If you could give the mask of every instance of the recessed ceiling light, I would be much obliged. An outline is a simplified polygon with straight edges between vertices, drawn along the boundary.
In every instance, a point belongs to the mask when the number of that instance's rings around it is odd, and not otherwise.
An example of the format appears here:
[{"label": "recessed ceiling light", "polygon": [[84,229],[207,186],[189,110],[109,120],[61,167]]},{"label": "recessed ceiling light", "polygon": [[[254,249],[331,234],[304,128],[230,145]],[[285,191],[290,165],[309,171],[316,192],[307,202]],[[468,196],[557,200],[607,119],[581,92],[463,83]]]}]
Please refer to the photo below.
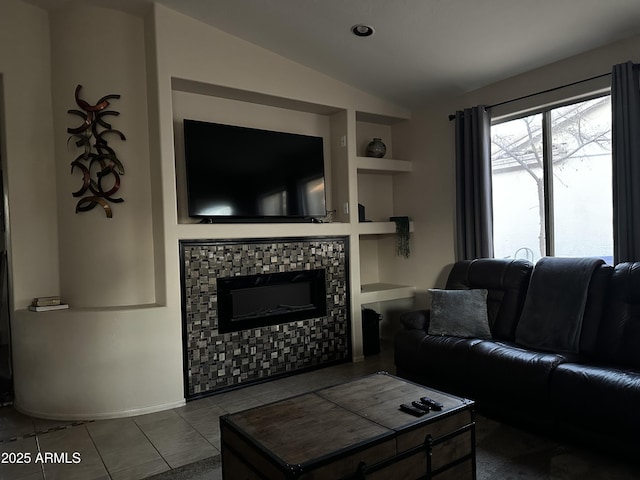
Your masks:
[{"label": "recessed ceiling light", "polygon": [[351,30],[354,35],[361,37],[367,37],[373,35],[375,31],[374,28],[368,25],[360,24],[356,24],[351,27]]}]

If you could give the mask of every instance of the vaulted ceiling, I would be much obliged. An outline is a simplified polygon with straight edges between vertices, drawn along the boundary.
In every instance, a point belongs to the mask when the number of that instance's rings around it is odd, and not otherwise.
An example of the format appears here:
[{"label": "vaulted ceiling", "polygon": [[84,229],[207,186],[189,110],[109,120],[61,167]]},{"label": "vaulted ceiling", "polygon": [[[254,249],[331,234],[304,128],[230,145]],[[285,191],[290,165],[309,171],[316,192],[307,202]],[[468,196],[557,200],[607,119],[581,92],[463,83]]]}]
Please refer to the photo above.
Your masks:
[{"label": "vaulted ceiling", "polygon": [[[375,95],[409,106],[437,96],[462,93],[633,35],[640,34],[640,0],[306,0],[155,0],[161,4]],[[80,3],[116,8],[138,14],[147,9],[153,0],[84,0]],[[27,0],[43,8],[52,9],[79,2],[78,0]],[[353,24],[368,24],[375,29],[374,35],[364,38],[354,36],[351,32]]]}]

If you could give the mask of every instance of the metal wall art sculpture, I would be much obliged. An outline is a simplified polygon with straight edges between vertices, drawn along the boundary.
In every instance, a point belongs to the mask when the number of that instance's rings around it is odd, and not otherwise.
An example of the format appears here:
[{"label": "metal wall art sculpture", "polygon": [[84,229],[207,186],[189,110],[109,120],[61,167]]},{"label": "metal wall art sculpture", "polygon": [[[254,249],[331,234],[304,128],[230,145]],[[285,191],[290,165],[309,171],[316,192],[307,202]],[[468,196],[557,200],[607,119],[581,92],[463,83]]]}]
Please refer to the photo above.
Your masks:
[{"label": "metal wall art sculpture", "polygon": [[[110,105],[109,100],[114,99],[119,99],[120,95],[113,94],[102,97],[96,104],[92,105],[80,98],[81,85],[77,85],[75,92],[75,102],[81,110],[71,109],[67,113],[80,116],[83,124],[74,128],[68,128],[67,132],[71,134],[69,141],[75,141],[75,145],[84,150],[71,164],[71,173],[76,167],[83,173],[83,185],[79,190],[73,193],[73,197],[83,197],[76,203],[76,213],[88,211],[98,205],[102,206],[108,218],[112,218],[112,211],[110,205],[106,202],[121,203],[123,199],[114,197],[120,187],[120,176],[124,174],[124,168],[113,149],[108,144],[106,136],[111,135],[116,135],[122,140],[126,140],[124,134],[118,130],[113,129],[111,125],[103,118],[110,115],[117,116],[119,112],[105,109]],[[96,176],[92,178],[93,171]]]}]

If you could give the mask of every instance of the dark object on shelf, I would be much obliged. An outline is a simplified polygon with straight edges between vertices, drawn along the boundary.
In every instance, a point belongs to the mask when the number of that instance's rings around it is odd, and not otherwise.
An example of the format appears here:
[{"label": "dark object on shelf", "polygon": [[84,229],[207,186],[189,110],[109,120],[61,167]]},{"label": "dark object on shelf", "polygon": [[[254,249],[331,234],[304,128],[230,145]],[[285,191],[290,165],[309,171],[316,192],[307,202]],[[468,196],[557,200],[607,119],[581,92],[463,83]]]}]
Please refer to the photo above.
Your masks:
[{"label": "dark object on shelf", "polygon": [[374,138],[368,145],[366,149],[366,157],[382,158],[386,155],[386,146],[380,138]]},{"label": "dark object on shelf", "polygon": [[382,315],[372,309],[366,308],[362,310],[362,321],[363,343],[363,354],[366,356],[380,353],[379,323],[382,319]]},{"label": "dark object on shelf", "polygon": [[397,245],[397,255],[406,258],[410,257],[410,224],[409,217],[405,216],[398,216],[394,217],[390,217],[390,221],[394,221],[396,225]]},{"label": "dark object on shelf", "polygon": [[365,213],[365,209],[364,205],[360,204],[358,204],[358,216],[359,222],[370,222],[370,220],[367,220],[366,217]]},{"label": "dark object on shelf", "polygon": [[[83,197],[76,203],[76,213],[90,210],[98,205],[102,206],[108,219],[112,217],[112,211],[110,205],[106,202],[120,203],[125,201],[121,198],[112,198],[120,188],[120,176],[124,174],[124,168],[113,149],[109,146],[104,136],[108,134],[117,136],[122,140],[126,140],[124,134],[118,130],[112,129],[111,124],[107,123],[104,118],[109,115],[118,116],[119,112],[105,109],[110,105],[109,99],[119,99],[120,95],[111,94],[103,97],[93,106],[78,96],[82,87],[78,84],[75,91],[75,102],[83,111],[72,109],[67,112],[81,117],[83,121],[80,126],[66,129],[68,133],[72,134],[68,141],[74,139],[77,147],[85,150],[71,164],[71,172],[77,167],[83,173],[83,185],[78,191],[71,193],[75,197]],[[111,188],[105,188],[102,183],[111,175]],[[96,177],[92,179],[92,171],[96,171]]]}]

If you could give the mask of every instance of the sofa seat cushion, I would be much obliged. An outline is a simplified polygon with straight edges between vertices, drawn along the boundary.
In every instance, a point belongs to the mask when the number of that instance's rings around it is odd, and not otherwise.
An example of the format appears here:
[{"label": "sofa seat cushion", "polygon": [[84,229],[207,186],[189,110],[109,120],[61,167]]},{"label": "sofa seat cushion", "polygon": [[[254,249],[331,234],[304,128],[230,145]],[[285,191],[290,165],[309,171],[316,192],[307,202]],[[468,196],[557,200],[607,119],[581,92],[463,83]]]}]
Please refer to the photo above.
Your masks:
[{"label": "sofa seat cushion", "polygon": [[473,381],[473,389],[479,405],[494,410],[500,410],[512,407],[516,410],[528,410],[532,413],[544,412],[544,406],[549,400],[549,381],[551,372],[561,364],[572,359],[564,354],[555,354],[527,349],[508,342],[485,341],[472,346],[469,357],[469,363]]},{"label": "sofa seat cushion", "polygon": [[506,422],[537,430],[545,430],[553,427],[553,417],[545,405],[549,405],[549,380],[551,373],[559,365],[569,360],[566,355],[530,350],[509,342],[487,341],[474,345],[469,353],[469,364],[473,381],[473,389],[478,411]]},{"label": "sofa seat cushion", "polygon": [[558,366],[552,374],[550,386],[553,409],[557,414],[559,424],[573,426],[575,431],[582,429],[617,435],[636,442],[640,442],[640,371],[616,368],[609,366],[565,363]]}]

